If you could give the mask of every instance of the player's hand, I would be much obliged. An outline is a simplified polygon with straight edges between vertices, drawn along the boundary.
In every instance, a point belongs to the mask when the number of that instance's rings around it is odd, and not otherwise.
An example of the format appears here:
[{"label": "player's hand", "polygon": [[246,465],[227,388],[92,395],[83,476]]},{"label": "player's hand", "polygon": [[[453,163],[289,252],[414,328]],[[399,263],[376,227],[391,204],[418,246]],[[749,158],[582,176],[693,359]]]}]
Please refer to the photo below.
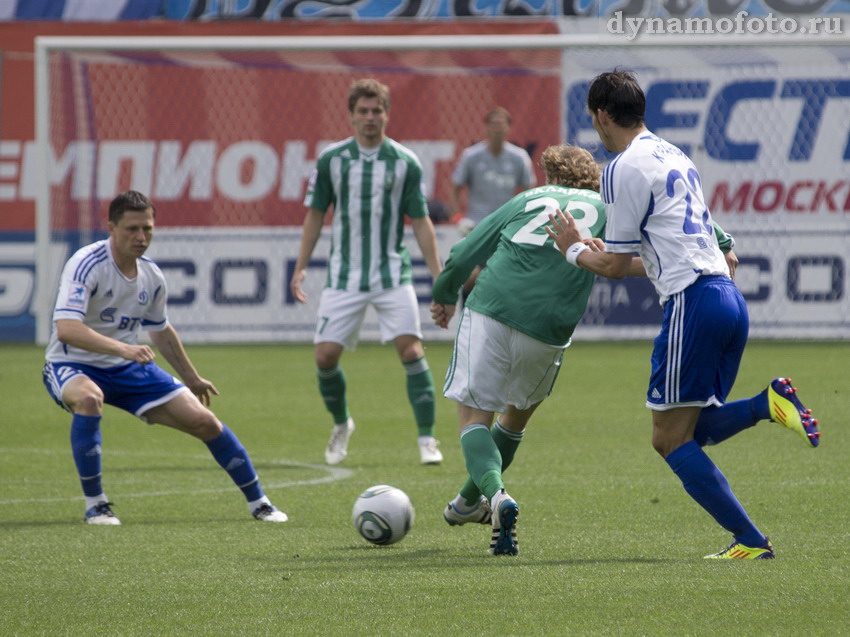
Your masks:
[{"label": "player's hand", "polygon": [[739,261],[733,250],[731,250],[723,255],[729,268],[730,274],[730,278],[734,281],[735,272],[738,265]]},{"label": "player's hand", "polygon": [[456,306],[432,302],[430,309],[432,318],[437,326],[447,330],[449,323],[455,312]]},{"label": "player's hand", "polygon": [[592,252],[605,252],[605,244],[603,240],[598,238],[584,239],[584,244],[588,246]]},{"label": "player's hand", "polygon": [[152,362],[156,356],[155,352],[147,345],[126,345],[126,348],[124,352],[121,356],[126,359],[136,362],[143,365]]},{"label": "player's hand", "polygon": [[197,380],[190,383],[186,383],[187,386],[203,405],[209,407],[211,403],[212,395],[219,395],[218,391],[215,387],[212,382],[198,376]]},{"label": "player's hand", "polygon": [[576,242],[584,242],[572,216],[569,212],[558,210],[556,215],[548,215],[552,226],[545,226],[546,233],[554,239],[557,247],[562,254],[566,254],[567,249]]},{"label": "player's hand", "polygon": [[295,272],[290,283],[290,288],[294,298],[301,303],[306,303],[308,299],[308,295],[304,291],[302,287],[303,282],[306,276],[306,271],[302,269]]}]

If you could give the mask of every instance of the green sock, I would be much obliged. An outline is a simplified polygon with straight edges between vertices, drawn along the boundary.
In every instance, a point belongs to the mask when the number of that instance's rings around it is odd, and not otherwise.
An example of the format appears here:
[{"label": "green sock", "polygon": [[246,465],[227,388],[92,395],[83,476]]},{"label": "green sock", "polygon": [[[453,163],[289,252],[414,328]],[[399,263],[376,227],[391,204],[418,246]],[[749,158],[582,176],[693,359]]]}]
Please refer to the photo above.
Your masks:
[{"label": "green sock", "polygon": [[425,357],[422,357],[414,361],[407,363],[403,363],[407,376],[407,391],[409,400],[412,407],[420,436],[433,436],[435,419],[435,389],[432,375]]},{"label": "green sock", "polygon": [[[506,470],[512,462],[518,447],[522,439],[524,432],[515,432],[505,429],[497,419],[495,424],[490,431],[492,437],[502,457],[502,473]],[[468,478],[466,482],[459,492],[468,506],[472,506],[480,499],[481,492],[471,478]]]},{"label": "green sock", "polygon": [[472,480],[483,494],[489,499],[497,492],[504,487],[501,477],[502,458],[487,426],[482,423],[474,423],[461,430],[461,444],[466,463],[467,470]]},{"label": "green sock", "polygon": [[350,416],[346,396],[346,379],[343,369],[337,365],[331,368],[325,369],[317,368],[317,374],[320,393],[327,409],[332,415],[335,424],[342,424],[346,422]]}]

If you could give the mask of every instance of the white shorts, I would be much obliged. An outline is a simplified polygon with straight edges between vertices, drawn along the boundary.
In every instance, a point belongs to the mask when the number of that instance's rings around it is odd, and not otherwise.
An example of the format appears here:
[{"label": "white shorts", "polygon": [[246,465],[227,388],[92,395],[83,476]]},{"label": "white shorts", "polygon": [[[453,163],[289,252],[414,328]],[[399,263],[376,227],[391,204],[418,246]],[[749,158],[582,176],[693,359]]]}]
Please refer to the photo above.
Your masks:
[{"label": "white shorts", "polygon": [[380,329],[382,343],[386,343],[402,335],[413,335],[422,340],[418,302],[413,286],[406,284],[391,289],[368,292],[351,291],[326,288],[322,291],[317,314],[317,322],[313,343],[330,342],[338,343],[348,350],[354,350],[358,341],[359,333],[367,309],[371,304],[375,309]]},{"label": "white shorts", "polygon": [[564,351],[570,345],[554,346],[541,342],[483,314],[464,308],[458,328],[452,358],[446,376],[443,395],[464,405],[481,410],[504,413],[509,404],[520,410],[525,410],[549,396],[560,369]]}]

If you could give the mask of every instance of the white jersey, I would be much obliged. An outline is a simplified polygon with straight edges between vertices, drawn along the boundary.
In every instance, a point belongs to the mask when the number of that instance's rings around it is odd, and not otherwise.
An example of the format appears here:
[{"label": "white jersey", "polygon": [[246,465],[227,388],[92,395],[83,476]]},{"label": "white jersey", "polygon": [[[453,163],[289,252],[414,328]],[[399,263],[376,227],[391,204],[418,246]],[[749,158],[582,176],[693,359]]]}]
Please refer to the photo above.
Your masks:
[{"label": "white jersey", "polygon": [[501,154],[494,156],[484,140],[465,149],[453,172],[452,179],[455,186],[469,186],[467,218],[477,223],[508,201],[521,189],[526,189],[534,186],[536,180],[530,157],[524,149],[511,143],[504,143]]},{"label": "white jersey", "polygon": [[719,274],[729,276],[729,270],[719,246],[701,186],[701,180],[693,163],[681,150],[646,130],[633,140],[625,150],[610,162],[602,174],[601,191],[607,214],[606,251],[614,253],[639,253],[649,278],[653,282],[662,304],[672,295],[685,289],[701,275]]},{"label": "white jersey", "polygon": [[156,264],[148,258],[137,259],[137,276],[133,280],[125,277],[113,260],[109,238],[81,248],[66,263],[61,276],[59,290],[53,314],[54,325],[45,358],[50,362],[75,362],[103,368],[116,367],[130,362],[124,358],[82,350],[62,343],[57,339],[55,321],[62,319],[79,320],[100,334],[128,344],[136,345],[140,326],[150,331],[163,331],[168,325],[166,306],[167,291],[164,276]]}]

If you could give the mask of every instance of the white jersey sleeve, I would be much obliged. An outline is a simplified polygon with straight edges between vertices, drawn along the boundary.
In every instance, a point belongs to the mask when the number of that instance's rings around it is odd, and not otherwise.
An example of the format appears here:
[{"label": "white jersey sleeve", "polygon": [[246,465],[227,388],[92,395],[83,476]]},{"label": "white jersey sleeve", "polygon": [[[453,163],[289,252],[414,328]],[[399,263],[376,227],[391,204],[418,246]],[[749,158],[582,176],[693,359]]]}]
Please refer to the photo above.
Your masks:
[{"label": "white jersey sleeve", "polygon": [[78,320],[100,334],[128,344],[137,345],[139,330],[162,331],[168,326],[166,305],[167,289],[163,274],[153,261],[144,257],[137,260],[137,277],[130,279],[123,275],[113,260],[108,239],[82,248],[69,259],[63,270],[53,315],[54,327],[46,352],[47,360],[51,362],[74,362],[106,368],[127,364],[127,360],[119,357],[96,353],[66,345],[58,340],[54,321],[66,319]]},{"label": "white jersey sleeve", "polygon": [[613,253],[639,253],[649,278],[653,283],[663,304],[669,296],[685,289],[701,275],[729,275],[728,267],[720,250],[702,189],[699,175],[693,163],[680,149],[646,131],[636,139],[606,167],[601,180],[601,189],[608,219],[606,231],[606,250]]}]

